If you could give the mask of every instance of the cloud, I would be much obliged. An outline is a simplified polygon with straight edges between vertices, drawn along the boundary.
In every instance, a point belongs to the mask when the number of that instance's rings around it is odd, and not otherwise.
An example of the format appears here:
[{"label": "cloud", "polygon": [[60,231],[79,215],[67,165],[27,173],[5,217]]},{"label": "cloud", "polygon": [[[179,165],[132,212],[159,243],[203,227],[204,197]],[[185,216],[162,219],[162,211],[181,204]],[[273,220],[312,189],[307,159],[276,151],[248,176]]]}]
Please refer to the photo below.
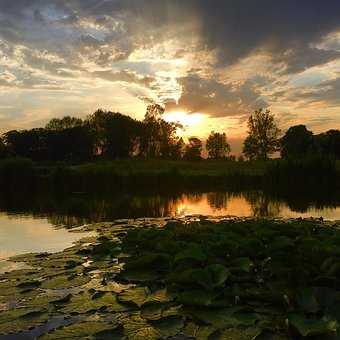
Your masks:
[{"label": "cloud", "polygon": [[189,74],[189,76],[179,79],[179,82],[182,87],[182,94],[178,103],[170,102],[166,102],[166,110],[184,110],[190,112],[203,112],[215,117],[249,114],[256,108],[267,106],[266,102],[261,98],[255,87],[255,84],[251,80],[247,81],[238,87],[234,87],[230,84],[224,84],[213,79],[204,79],[195,74]]},{"label": "cloud", "polygon": [[[245,116],[256,108],[273,106],[285,113],[309,103],[320,103],[324,106],[339,106],[339,76],[334,74],[335,61],[340,59],[340,0],[329,0],[325,3],[318,0],[255,1],[251,0],[62,0],[0,0],[0,87],[8,89],[31,89],[50,91],[77,91],[90,96],[95,88],[105,85],[109,93],[111,87],[122,85],[128,94],[127,100],[134,96],[136,101],[142,97],[165,103],[168,110],[185,110],[189,112],[204,112],[212,117]],[[323,67],[322,73],[313,69]],[[47,102],[41,102],[41,107],[46,107]]]},{"label": "cloud", "polygon": [[93,76],[113,82],[122,82],[138,84],[147,87],[149,87],[151,84],[155,79],[152,77],[146,76],[142,76],[130,71],[124,70],[118,72],[114,72],[111,70],[105,70],[103,71],[98,71],[92,72]]},{"label": "cloud", "polygon": [[[340,106],[340,78],[338,78],[331,80],[323,82],[316,87],[298,94],[298,98],[306,100],[308,102],[322,102],[327,103],[328,106]],[[339,114],[340,116],[340,111]]]}]

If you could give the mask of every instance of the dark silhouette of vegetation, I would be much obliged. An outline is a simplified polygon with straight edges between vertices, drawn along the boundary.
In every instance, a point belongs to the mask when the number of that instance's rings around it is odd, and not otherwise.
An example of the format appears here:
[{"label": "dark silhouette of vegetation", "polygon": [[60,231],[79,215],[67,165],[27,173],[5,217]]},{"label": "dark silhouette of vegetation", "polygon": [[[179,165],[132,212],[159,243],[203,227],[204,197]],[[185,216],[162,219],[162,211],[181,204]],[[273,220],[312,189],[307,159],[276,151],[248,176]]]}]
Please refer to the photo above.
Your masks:
[{"label": "dark silhouette of vegetation", "polygon": [[189,142],[186,146],[184,155],[184,159],[189,160],[199,160],[201,159],[202,149],[203,148],[202,141],[199,139],[195,137],[191,137],[190,139],[189,137]]},{"label": "dark silhouette of vegetation", "polygon": [[227,138],[225,133],[223,133],[211,132],[211,133],[208,138],[206,144],[206,150],[207,148],[209,158],[216,159],[222,159],[228,157],[230,153],[231,149],[229,143],[227,142]]},{"label": "dark silhouette of vegetation", "polygon": [[277,126],[273,114],[271,114],[269,110],[264,111],[263,109],[259,109],[254,112],[249,118],[248,123],[248,136],[244,142],[243,152],[246,157],[251,160],[257,159],[262,160],[268,159],[269,155],[279,150],[279,135],[280,131]]},{"label": "dark silhouette of vegetation", "polygon": [[102,156],[109,159],[118,159],[131,157],[136,152],[141,129],[141,123],[127,116],[117,113],[109,112],[101,110],[97,110],[96,112],[88,117],[85,123],[94,137],[94,145],[93,154],[97,156]]},{"label": "dark silhouette of vegetation", "polygon": [[[14,130],[6,132],[0,139],[0,159],[11,157],[20,157],[27,158],[39,163],[51,163],[60,162],[68,164],[80,164],[98,159],[111,160],[134,158],[174,160],[198,160],[202,158],[203,150],[203,142],[196,137],[191,137],[186,144],[182,138],[178,136],[178,131],[183,128],[180,124],[163,120],[164,108],[156,103],[148,106],[144,120],[140,121],[117,112],[98,110],[84,119],[67,116],[61,119],[55,118],[49,121],[44,128],[36,128],[29,130]],[[292,126],[280,140],[279,131],[276,125],[274,117],[269,111],[260,109],[254,112],[248,120],[248,135],[244,142],[243,155],[249,160],[268,160],[269,156],[279,150],[282,158],[304,158],[311,154],[316,154],[340,160],[340,130],[330,130],[315,136],[304,125]],[[212,131],[205,143],[208,158],[236,160],[235,155],[230,155],[231,149],[225,133],[220,133]],[[245,159],[241,155],[238,159],[241,163]]]},{"label": "dark silhouette of vegetation", "polygon": [[285,159],[290,158],[300,159],[303,158],[308,158],[312,155],[318,155],[323,158],[327,157],[333,159],[340,159],[340,130],[330,130],[322,134],[315,135],[303,125],[298,125],[289,128],[288,130],[281,140],[281,157]]},{"label": "dark silhouette of vegetation", "polygon": [[340,131],[332,129],[324,133],[319,134],[314,137],[316,146],[320,154],[329,156],[336,159],[340,159]]},{"label": "dark silhouette of vegetation", "polygon": [[284,136],[281,140],[281,157],[286,159],[287,158],[301,158],[306,157],[307,154],[311,154],[315,150],[315,146],[314,142],[313,133],[307,129],[305,125],[298,125],[296,126],[290,127]]}]

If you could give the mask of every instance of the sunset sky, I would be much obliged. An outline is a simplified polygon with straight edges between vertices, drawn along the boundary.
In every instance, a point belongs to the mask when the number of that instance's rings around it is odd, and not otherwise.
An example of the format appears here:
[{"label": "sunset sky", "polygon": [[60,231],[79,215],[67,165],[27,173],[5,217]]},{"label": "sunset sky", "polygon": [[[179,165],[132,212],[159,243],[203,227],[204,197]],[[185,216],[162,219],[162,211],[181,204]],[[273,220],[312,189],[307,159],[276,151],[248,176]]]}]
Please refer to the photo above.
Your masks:
[{"label": "sunset sky", "polygon": [[0,131],[43,126],[50,118],[71,115],[84,117],[99,108],[121,112],[142,119],[147,103],[156,102],[166,106],[166,119],[179,121],[187,127],[184,134],[204,137],[212,130],[226,132],[234,150],[238,151],[246,130],[246,120],[253,110],[260,107],[269,108],[276,115],[280,128],[284,131],[288,126],[303,123],[316,133],[332,128],[340,128],[340,0],[334,0],[166,0],[0,0]]}]

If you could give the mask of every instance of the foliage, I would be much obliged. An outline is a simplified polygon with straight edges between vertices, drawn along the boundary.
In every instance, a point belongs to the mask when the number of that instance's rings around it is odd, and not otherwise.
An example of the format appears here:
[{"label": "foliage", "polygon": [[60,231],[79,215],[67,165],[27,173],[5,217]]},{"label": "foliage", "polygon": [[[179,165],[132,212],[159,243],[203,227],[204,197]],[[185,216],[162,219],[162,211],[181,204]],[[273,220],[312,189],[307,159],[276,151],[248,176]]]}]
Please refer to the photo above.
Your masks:
[{"label": "foliage", "polygon": [[286,133],[281,140],[281,158],[303,158],[310,154],[315,150],[314,145],[314,139],[312,131],[307,130],[306,126],[302,125],[298,125],[296,126],[290,127]]},{"label": "foliage", "polygon": [[105,157],[113,159],[126,158],[131,156],[136,152],[138,140],[141,128],[141,123],[125,115],[118,113],[100,110],[98,110],[87,118],[87,124],[95,137],[94,152],[97,155],[101,155]]},{"label": "foliage", "polygon": [[182,157],[183,140],[176,135],[177,129],[182,127],[179,124],[165,121],[162,117],[164,113],[164,108],[156,103],[148,106],[143,123],[143,127],[140,139],[140,155],[149,158],[157,158],[178,159]]},{"label": "foliage", "polygon": [[[338,265],[340,240],[338,224],[330,225],[314,220],[270,220],[210,219],[202,216],[198,218],[137,220],[118,220],[111,223],[87,225],[84,229],[96,231],[98,235],[90,240],[86,238],[62,252],[54,254],[28,254],[14,257],[11,261],[24,261],[33,268],[0,275],[0,334],[6,336],[10,333],[29,338],[34,334],[46,339],[76,338],[111,339],[159,339],[186,336],[201,339],[259,340],[264,339],[335,339],[339,330],[340,315],[338,311],[340,270]],[[129,274],[138,269],[140,273],[153,273],[152,278],[147,275],[129,280]],[[62,324],[53,323],[56,317],[64,320]]]},{"label": "foliage", "polygon": [[332,157],[339,160],[340,158],[340,132],[339,130],[335,130],[333,129],[315,136],[315,143],[319,153],[323,154],[321,155]]},{"label": "foliage", "polygon": [[208,138],[206,144],[206,148],[208,152],[209,158],[216,159],[221,159],[226,158],[229,154],[231,150],[229,143],[227,142],[227,138],[225,133],[223,133],[211,132],[211,133]]},{"label": "foliage", "polygon": [[202,149],[202,141],[199,139],[195,137],[191,137],[190,139],[189,137],[189,143],[187,144],[185,148],[184,159],[189,160],[199,160],[201,159]]},{"label": "foliage", "polygon": [[271,114],[269,110],[264,111],[263,109],[259,109],[254,112],[249,118],[248,123],[248,136],[244,142],[243,152],[246,157],[251,160],[256,159],[267,160],[269,155],[279,150],[279,141],[278,137],[280,132],[275,122],[274,115]]},{"label": "foliage", "polygon": [[45,129],[55,131],[59,131],[67,129],[70,129],[83,126],[83,122],[82,119],[74,117],[66,116],[62,118],[54,118],[52,119],[46,124]]}]

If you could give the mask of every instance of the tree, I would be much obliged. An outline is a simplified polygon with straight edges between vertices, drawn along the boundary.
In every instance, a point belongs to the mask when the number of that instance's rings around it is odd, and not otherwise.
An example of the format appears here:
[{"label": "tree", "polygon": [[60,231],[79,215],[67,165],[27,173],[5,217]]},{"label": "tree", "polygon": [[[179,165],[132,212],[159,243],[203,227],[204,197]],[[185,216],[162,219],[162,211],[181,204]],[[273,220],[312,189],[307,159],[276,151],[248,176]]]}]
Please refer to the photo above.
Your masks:
[{"label": "tree", "polygon": [[8,151],[6,146],[2,138],[0,136],[0,159],[2,159],[8,156]]},{"label": "tree", "polygon": [[315,136],[315,143],[318,150],[321,154],[333,157],[336,159],[340,159],[340,132],[339,130],[335,130],[333,129]]},{"label": "tree", "polygon": [[18,131],[14,130],[8,132],[4,134],[4,141],[10,153],[17,156],[29,158],[35,161],[43,161],[48,159],[48,148],[46,134],[46,130],[41,128],[34,128],[36,129]]},{"label": "tree", "polygon": [[231,150],[229,143],[227,141],[226,134],[224,133],[219,133],[212,131],[209,136],[206,143],[206,148],[208,152],[209,158],[216,159],[221,159],[226,158],[229,154]]},{"label": "tree", "polygon": [[199,139],[195,137],[191,137],[190,139],[189,137],[189,142],[186,146],[185,150],[184,157],[186,160],[197,160],[201,159],[202,147],[202,141]]},{"label": "tree", "polygon": [[295,125],[297,126],[290,127],[286,133],[281,140],[281,158],[301,158],[312,152],[314,148],[314,142],[313,133],[307,129],[305,125]]},{"label": "tree", "polygon": [[83,125],[83,123],[82,119],[74,117],[66,116],[60,119],[58,118],[53,118],[46,124],[45,128],[48,130],[58,131],[70,128],[78,127]]},{"label": "tree", "polygon": [[274,117],[269,110],[264,111],[263,109],[259,109],[254,112],[249,118],[248,123],[248,136],[244,142],[243,152],[246,157],[250,159],[260,159],[264,160],[268,159],[269,155],[279,150],[279,138],[278,138],[280,131],[276,125]]},{"label": "tree", "polygon": [[178,149],[181,145],[180,139],[177,135],[177,129],[182,127],[180,124],[165,121],[162,117],[164,113],[164,108],[158,104],[153,104],[148,106],[143,123],[143,128],[140,143],[140,154],[145,157],[154,158],[173,158],[174,150]]},{"label": "tree", "polygon": [[92,131],[92,132],[95,137],[95,154],[114,159],[121,158],[126,158],[133,155],[137,148],[139,141],[139,137],[141,133],[141,123],[132,118],[117,112],[98,110],[87,118],[87,123]]}]

